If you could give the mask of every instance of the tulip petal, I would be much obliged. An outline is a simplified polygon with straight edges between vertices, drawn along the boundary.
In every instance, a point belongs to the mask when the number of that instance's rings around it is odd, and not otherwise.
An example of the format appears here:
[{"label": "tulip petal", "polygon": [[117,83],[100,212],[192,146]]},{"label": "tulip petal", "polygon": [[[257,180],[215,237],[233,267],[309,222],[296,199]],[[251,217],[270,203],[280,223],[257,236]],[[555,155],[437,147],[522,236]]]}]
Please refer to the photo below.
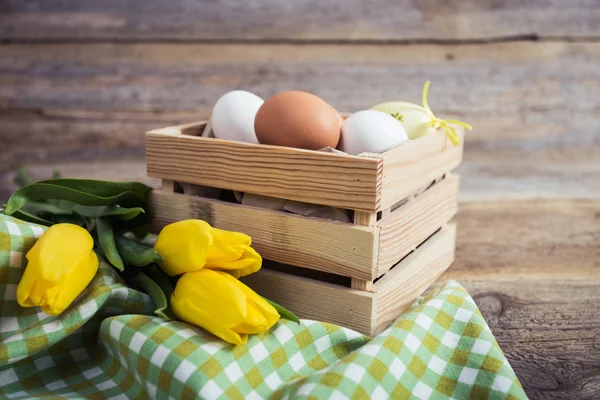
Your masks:
[{"label": "tulip petal", "polygon": [[42,310],[51,315],[58,315],[64,311],[90,283],[94,277],[98,269],[98,259],[93,250],[85,259],[80,262],[74,270],[67,276],[55,298],[48,306],[42,306]]},{"label": "tulip petal", "polygon": [[58,282],[64,274],[70,273],[73,268],[78,265],[80,261],[86,257],[92,249],[94,244],[92,237],[84,228],[76,225],[64,223],[54,225],[48,228],[27,254],[26,256],[29,261],[34,261],[36,266],[36,271],[35,276],[39,277],[42,281]]},{"label": "tulip petal", "polygon": [[174,293],[171,299],[171,307],[174,313],[182,320],[202,328],[210,332],[216,336],[234,345],[240,345],[246,343],[248,336],[247,334],[241,334],[234,331],[230,328],[216,323],[213,318],[213,314],[199,307],[191,301],[184,299],[182,300],[176,297]]},{"label": "tulip petal", "polygon": [[253,303],[248,303],[248,311],[246,316],[243,321],[234,327],[234,331],[241,332],[248,334],[254,334],[263,332],[269,329],[273,325],[270,325],[267,319]]},{"label": "tulip petal", "polygon": [[88,231],[78,226],[69,224],[57,224],[49,228],[39,239],[27,255],[28,262],[17,288],[17,302],[23,307],[41,306],[42,310],[52,315],[57,315],[64,311],[89,283],[97,271],[98,261],[96,254],[92,250],[93,240]]},{"label": "tulip petal", "polygon": [[171,306],[173,311],[180,319],[203,328],[209,331],[222,339],[234,344],[241,344],[246,342],[248,334],[260,333],[268,330],[280,319],[276,310],[260,296],[234,277],[224,272],[203,269],[198,271],[184,274],[179,280],[171,299]]},{"label": "tulip petal", "polygon": [[154,249],[165,259],[158,264],[168,275],[173,276],[198,270],[204,267],[206,260],[206,255],[209,248],[213,242],[210,225],[204,221],[198,220],[184,220],[168,225],[162,229],[158,237]]},{"label": "tulip petal", "polygon": [[243,283],[238,281],[240,289],[244,292],[247,298],[248,303],[252,304],[253,308],[259,312],[265,317],[266,321],[266,327],[265,331],[271,328],[280,318],[279,314],[276,309],[263,298]]},{"label": "tulip petal", "polygon": [[213,242],[207,253],[207,264],[216,265],[225,262],[233,261],[239,259],[242,255],[245,247],[249,246],[251,243],[251,239],[249,236],[242,233],[228,231],[216,228],[212,228],[211,231],[213,239]]},{"label": "tulip petal", "polygon": [[244,249],[241,257],[237,260],[229,262],[218,264],[207,263],[206,268],[225,271],[232,275],[233,277],[237,278],[251,274],[260,270],[262,263],[262,257],[252,247],[248,246]]},{"label": "tulip petal", "polygon": [[[242,290],[233,283],[235,279],[224,273],[205,269],[184,274],[178,281],[172,297],[172,301],[182,301],[187,300],[197,305],[197,307],[207,311],[210,316],[211,322],[221,325],[229,327],[233,326],[241,321],[247,313],[247,307],[246,296]],[[192,312],[186,312],[185,308],[179,307],[178,311],[174,310],[177,316],[183,319],[195,318]],[[231,280],[224,278],[228,276]]]}]

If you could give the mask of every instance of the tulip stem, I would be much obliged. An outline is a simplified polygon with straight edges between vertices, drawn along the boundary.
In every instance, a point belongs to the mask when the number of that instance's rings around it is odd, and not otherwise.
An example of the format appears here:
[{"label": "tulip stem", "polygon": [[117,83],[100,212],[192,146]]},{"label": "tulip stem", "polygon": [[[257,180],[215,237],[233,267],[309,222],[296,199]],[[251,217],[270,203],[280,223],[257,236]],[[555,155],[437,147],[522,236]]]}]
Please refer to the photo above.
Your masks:
[{"label": "tulip stem", "polygon": [[299,324],[300,322],[299,317],[298,319],[297,315],[280,305],[264,297],[263,298],[263,299],[276,309],[281,318],[295,322]]}]

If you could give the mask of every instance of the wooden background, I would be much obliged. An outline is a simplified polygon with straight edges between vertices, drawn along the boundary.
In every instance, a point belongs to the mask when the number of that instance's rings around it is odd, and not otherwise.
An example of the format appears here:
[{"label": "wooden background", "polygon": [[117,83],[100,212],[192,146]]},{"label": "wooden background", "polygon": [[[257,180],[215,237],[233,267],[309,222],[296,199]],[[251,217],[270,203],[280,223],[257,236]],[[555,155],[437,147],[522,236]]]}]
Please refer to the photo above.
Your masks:
[{"label": "wooden background", "polygon": [[0,0],[0,200],[5,200],[15,187],[11,185],[15,165],[27,165],[36,177],[47,177],[57,168],[66,176],[145,180],[143,131],[205,118],[220,95],[234,88],[250,90],[265,98],[284,89],[310,90],[342,111],[356,111],[382,101],[400,99],[418,102],[424,81],[431,80],[430,103],[437,115],[458,118],[472,123],[476,129],[468,137],[462,173],[458,260],[445,277],[457,279],[471,291],[531,398],[591,398],[600,393],[600,317],[596,307],[600,301],[600,0],[494,0],[268,1],[108,0],[93,2],[66,0]]}]

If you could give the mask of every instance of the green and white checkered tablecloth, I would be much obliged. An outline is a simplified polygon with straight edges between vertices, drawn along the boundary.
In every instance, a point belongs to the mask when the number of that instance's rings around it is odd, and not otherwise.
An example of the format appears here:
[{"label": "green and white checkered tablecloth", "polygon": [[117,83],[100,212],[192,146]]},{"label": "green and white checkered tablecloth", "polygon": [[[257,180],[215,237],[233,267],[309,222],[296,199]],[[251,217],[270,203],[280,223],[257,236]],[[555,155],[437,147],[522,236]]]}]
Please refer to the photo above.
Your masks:
[{"label": "green and white checkered tablecloth", "polygon": [[6,398],[89,398],[93,399],[162,398],[182,399],[195,398],[253,399],[272,398],[340,399],[427,398],[526,398],[519,382],[471,297],[458,283],[449,281],[405,312],[391,327],[377,337],[369,338],[347,329],[326,323],[304,320],[299,324],[281,321],[268,333],[251,337],[246,345],[233,347],[198,328],[179,322],[167,322],[151,315],[154,306],[148,296],[125,286],[112,268],[103,262],[92,283],[61,317],[49,316],[35,308],[21,309],[16,302],[16,289],[26,263],[25,255],[45,228],[0,215],[0,396]]}]

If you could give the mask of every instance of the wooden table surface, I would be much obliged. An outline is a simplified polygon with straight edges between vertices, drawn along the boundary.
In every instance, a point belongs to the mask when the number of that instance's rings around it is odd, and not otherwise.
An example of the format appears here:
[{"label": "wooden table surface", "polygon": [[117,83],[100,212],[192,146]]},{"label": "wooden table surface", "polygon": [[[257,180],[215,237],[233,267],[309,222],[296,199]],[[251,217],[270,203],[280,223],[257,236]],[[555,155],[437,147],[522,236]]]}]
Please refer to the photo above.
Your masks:
[{"label": "wooden table surface", "polygon": [[471,292],[530,398],[598,398],[600,388],[600,132],[600,2],[559,0],[516,2],[481,1],[467,2],[384,0],[365,2],[358,0],[275,2],[256,0],[229,7],[220,2],[146,1],[143,6],[126,1],[91,2],[35,0],[0,2],[0,200],[6,200],[13,189],[14,166],[25,164],[36,178],[48,178],[55,168],[66,176],[145,181],[143,131],[203,119],[221,94],[239,87],[266,97],[285,89],[311,90],[342,111],[357,111],[383,101],[399,99],[419,102],[423,83],[432,80],[429,102],[437,115],[458,118],[474,124],[475,130],[467,138],[461,174],[457,261],[441,279],[456,279]]}]

